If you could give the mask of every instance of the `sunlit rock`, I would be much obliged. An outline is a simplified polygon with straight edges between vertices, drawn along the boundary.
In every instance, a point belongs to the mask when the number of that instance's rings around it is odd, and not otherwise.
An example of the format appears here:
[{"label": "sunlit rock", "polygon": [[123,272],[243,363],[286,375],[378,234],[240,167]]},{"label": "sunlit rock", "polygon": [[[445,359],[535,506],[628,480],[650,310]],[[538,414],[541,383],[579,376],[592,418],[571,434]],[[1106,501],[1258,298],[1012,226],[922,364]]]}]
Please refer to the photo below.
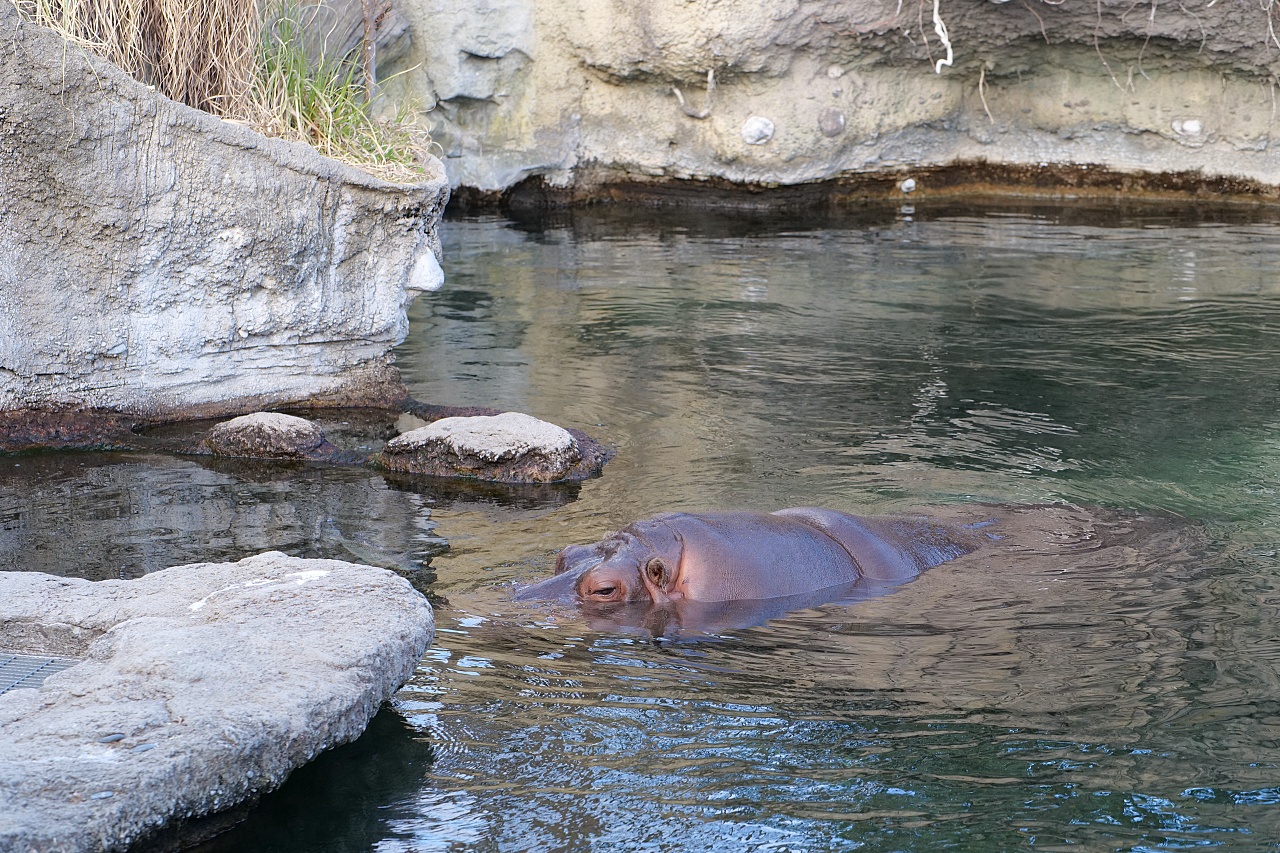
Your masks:
[{"label": "sunlit rock", "polygon": [[390,471],[450,477],[465,477],[515,483],[543,483],[584,478],[598,472],[606,457],[602,449],[584,436],[521,413],[508,412],[492,416],[444,418],[393,438],[376,458],[377,464]]},{"label": "sunlit rock", "polygon": [[[1138,16],[1129,2],[936,4],[938,24],[925,6],[892,0],[771,0],[748,4],[659,0],[630,4],[594,0],[406,0],[400,5],[416,36],[403,65],[423,68],[405,83],[435,108],[428,116],[452,183],[484,193],[502,193],[509,204],[616,197],[625,187],[655,181],[687,180],[689,203],[717,203],[704,182],[771,186],[840,181],[863,175],[897,179],[904,170],[954,169],[988,190],[1005,181],[1043,190],[1088,181],[1099,190],[1132,197],[1138,187],[1168,192],[1160,173],[1197,173],[1217,193],[1221,176],[1263,183],[1252,192],[1267,198],[1280,182],[1280,162],[1273,155],[1274,11],[1269,3],[1161,4]],[[783,132],[743,149],[742,128],[749,116],[767,116]],[[701,97],[708,76],[715,75],[714,99]],[[937,61],[950,52],[954,61],[936,74]],[[990,164],[982,175],[965,172],[975,163]],[[1187,130],[1188,115],[1201,122],[1202,132]],[[876,196],[886,184],[873,180],[866,192]],[[1059,173],[1035,168],[1041,161],[1064,169]],[[747,203],[758,206],[768,197],[751,193]]]},{"label": "sunlit rock", "polygon": [[19,689],[0,695],[0,850],[119,851],[178,821],[221,811],[280,785],[289,772],[330,747],[356,739],[382,703],[409,678],[434,635],[431,605],[404,580],[389,571],[334,560],[302,560],[272,551],[234,563],[182,565],[132,580],[91,582],[30,572],[0,573],[0,649],[76,658],[81,662],[48,678],[38,689]]},{"label": "sunlit rock", "polygon": [[201,447],[215,455],[233,457],[277,459],[302,459],[311,457],[323,450],[328,443],[317,425],[303,418],[274,412],[260,412],[242,416],[217,424],[201,442]]}]

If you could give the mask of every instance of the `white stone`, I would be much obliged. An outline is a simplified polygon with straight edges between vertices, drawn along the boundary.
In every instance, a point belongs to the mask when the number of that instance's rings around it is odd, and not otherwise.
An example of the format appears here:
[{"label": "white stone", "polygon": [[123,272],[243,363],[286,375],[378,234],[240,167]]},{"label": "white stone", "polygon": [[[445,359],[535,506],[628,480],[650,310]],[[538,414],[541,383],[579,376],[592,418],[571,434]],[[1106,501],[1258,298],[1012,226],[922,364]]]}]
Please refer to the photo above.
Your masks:
[{"label": "white stone", "polygon": [[910,194],[916,189],[917,185],[916,181],[910,177],[900,182],[899,187],[900,191],[906,194]]},{"label": "white stone", "polygon": [[1181,119],[1172,121],[1172,128],[1178,135],[1197,136],[1201,134],[1203,130],[1203,123],[1198,119]]},{"label": "white stone", "polygon": [[492,462],[516,458],[534,451],[549,456],[568,453],[576,447],[571,434],[561,427],[522,413],[507,412],[494,416],[458,417],[444,418],[388,441],[387,450],[394,452],[411,451],[439,441],[459,455],[471,455]]},{"label": "white stone", "polygon": [[746,120],[741,129],[741,137],[747,144],[758,145],[767,143],[775,133],[775,125],[770,119],[760,116],[753,115]]}]

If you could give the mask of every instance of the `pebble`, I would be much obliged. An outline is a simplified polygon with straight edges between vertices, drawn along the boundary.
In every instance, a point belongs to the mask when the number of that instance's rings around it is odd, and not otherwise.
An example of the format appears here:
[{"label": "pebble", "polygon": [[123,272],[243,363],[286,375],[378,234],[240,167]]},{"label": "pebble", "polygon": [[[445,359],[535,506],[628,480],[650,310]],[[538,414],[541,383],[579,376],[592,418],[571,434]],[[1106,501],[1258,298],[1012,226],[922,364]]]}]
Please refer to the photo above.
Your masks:
[{"label": "pebble", "polygon": [[759,145],[769,142],[775,131],[775,124],[767,118],[759,116],[751,116],[744,123],[741,129],[741,135],[746,144]]},{"label": "pebble", "polygon": [[842,111],[833,107],[829,107],[820,114],[818,120],[820,131],[828,138],[834,137],[840,134],[844,131],[846,122],[845,117]]},{"label": "pebble", "polygon": [[122,733],[113,733],[100,738],[99,737],[98,743],[114,743],[122,740],[127,736]]}]

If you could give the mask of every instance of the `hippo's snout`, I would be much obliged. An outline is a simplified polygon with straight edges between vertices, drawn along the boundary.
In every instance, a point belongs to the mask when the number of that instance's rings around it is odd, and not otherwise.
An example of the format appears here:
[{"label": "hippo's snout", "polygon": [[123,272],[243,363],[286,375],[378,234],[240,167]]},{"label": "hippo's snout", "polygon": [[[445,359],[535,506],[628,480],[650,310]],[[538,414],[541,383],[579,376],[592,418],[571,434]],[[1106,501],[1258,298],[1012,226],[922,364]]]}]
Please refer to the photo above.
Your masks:
[{"label": "hippo's snout", "polygon": [[516,600],[568,600],[578,598],[578,580],[588,571],[602,562],[603,558],[596,546],[582,545],[569,545],[556,556],[554,575],[548,579],[519,590],[514,596]]},{"label": "hippo's snout", "polygon": [[568,601],[576,598],[576,575],[564,573],[555,575],[545,580],[520,589],[514,594],[514,599],[519,601],[536,600],[561,600]]}]

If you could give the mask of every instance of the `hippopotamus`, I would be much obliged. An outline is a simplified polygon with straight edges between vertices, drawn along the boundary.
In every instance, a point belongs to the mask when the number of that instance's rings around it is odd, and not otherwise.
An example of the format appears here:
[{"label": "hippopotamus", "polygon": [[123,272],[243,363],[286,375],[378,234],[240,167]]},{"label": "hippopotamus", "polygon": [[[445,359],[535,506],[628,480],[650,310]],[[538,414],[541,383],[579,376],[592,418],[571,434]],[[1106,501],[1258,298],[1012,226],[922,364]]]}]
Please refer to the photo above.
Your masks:
[{"label": "hippopotamus", "polygon": [[926,570],[974,551],[988,541],[983,522],[948,527],[922,516],[862,517],[819,507],[796,507],[769,513],[743,511],[663,514],[631,524],[593,544],[567,546],[557,557],[554,577],[519,591],[517,599],[556,599],[577,602],[590,619],[645,628],[662,635],[670,626],[705,632],[755,625],[791,610],[882,594]]}]

